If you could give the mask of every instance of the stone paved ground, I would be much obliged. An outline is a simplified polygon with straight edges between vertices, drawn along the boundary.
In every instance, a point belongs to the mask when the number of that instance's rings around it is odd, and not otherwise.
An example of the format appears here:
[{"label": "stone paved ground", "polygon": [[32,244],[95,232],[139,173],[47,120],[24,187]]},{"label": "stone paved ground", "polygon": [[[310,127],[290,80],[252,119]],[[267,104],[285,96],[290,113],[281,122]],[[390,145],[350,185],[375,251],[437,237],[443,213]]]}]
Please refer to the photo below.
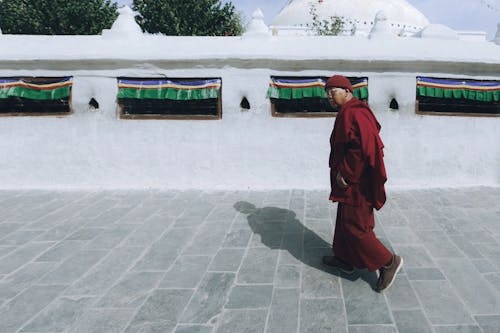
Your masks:
[{"label": "stone paved ground", "polygon": [[500,332],[500,188],[474,188],[457,190],[392,191],[387,204],[377,216],[377,235],[404,257],[405,266],[392,288],[383,295],[373,291],[375,274],[362,271],[349,278],[321,267],[320,258],[329,251],[336,206],[326,200],[326,191],[219,192],[177,191],[48,192],[44,191],[0,191],[0,332],[81,332],[85,333],[142,332],[208,333],[225,332],[351,332],[355,333],[418,332],[452,333]]}]

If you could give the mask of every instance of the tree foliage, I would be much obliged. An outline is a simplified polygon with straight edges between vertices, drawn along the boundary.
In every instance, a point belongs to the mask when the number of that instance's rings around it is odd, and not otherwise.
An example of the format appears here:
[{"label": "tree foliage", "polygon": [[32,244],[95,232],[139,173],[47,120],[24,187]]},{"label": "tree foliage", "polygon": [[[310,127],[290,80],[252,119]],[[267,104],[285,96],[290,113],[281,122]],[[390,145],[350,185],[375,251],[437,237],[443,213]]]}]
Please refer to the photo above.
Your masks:
[{"label": "tree foliage", "polygon": [[310,29],[316,34],[319,35],[334,36],[338,35],[342,33],[344,29],[344,21],[340,17],[336,16],[331,16],[327,19],[321,20],[317,12],[317,8],[315,4],[312,4],[310,7],[309,12],[312,18],[312,23],[308,23],[306,26]]},{"label": "tree foliage", "polygon": [[241,17],[235,10],[234,5],[230,2],[225,3],[223,6],[219,0],[133,0],[133,9],[140,14],[136,19],[144,31],[151,33],[162,33],[167,35],[202,36],[229,36],[240,35],[243,30]]},{"label": "tree foliage", "polygon": [[83,35],[98,34],[104,29],[109,29],[118,16],[117,9],[117,4],[109,0],[0,0],[0,27],[4,34],[36,34],[59,35],[67,35],[78,34]]}]

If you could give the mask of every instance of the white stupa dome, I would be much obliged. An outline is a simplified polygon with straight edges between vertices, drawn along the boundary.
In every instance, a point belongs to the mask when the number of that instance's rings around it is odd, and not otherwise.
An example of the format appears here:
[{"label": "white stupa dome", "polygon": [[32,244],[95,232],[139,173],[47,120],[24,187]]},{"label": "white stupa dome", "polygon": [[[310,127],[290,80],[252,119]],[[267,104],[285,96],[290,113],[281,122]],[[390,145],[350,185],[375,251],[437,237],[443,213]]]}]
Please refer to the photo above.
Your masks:
[{"label": "white stupa dome", "polygon": [[428,19],[418,10],[405,0],[291,0],[273,20],[270,26],[276,29],[295,26],[296,27],[305,27],[313,21],[310,12],[311,4],[316,7],[319,20],[328,20],[332,16],[338,16],[344,21],[346,33],[350,32],[354,27],[357,35],[368,35],[373,26],[375,17],[378,12],[382,11],[386,13],[390,25],[398,34],[405,35],[410,35],[417,32],[429,24]]}]

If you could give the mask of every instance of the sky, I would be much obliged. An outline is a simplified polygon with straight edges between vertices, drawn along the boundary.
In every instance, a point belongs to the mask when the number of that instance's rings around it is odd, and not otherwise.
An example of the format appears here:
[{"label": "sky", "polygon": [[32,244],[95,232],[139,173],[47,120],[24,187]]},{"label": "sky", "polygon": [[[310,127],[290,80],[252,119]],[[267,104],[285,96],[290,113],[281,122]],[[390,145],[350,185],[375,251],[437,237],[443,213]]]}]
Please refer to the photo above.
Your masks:
[{"label": "sky", "polygon": [[[455,30],[466,30],[485,31],[488,35],[488,39],[493,39],[497,30],[497,24],[500,23],[500,0],[409,0],[408,2],[417,8],[428,18],[431,23],[438,23],[446,25]],[[252,13],[256,8],[260,8],[264,14],[266,24],[270,24],[272,20],[288,2],[288,0],[231,0],[237,10],[243,14],[245,24],[251,17]],[[132,0],[116,0],[121,4],[131,4]]]}]

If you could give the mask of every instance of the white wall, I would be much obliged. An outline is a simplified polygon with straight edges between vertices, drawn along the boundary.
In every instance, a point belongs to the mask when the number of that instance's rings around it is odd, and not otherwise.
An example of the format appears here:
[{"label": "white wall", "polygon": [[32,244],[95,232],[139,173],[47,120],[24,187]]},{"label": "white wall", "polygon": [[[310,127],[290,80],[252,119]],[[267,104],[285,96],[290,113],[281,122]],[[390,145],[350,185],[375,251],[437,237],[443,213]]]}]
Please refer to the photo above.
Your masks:
[{"label": "white wall", "polygon": [[[0,70],[0,75],[48,75],[55,76],[74,75],[73,100],[74,114],[66,117],[0,117],[0,188],[39,188],[62,189],[85,188],[161,188],[182,189],[189,188],[210,189],[329,188],[328,156],[329,152],[329,136],[335,118],[297,119],[271,117],[269,100],[265,99],[270,75],[330,75],[332,71],[316,70],[299,71],[295,68],[280,71],[258,68],[203,68],[167,70],[142,64],[129,69],[101,70]],[[369,102],[382,125],[382,137],[386,146],[385,153],[390,186],[416,187],[486,185],[500,185],[500,117],[475,118],[471,117],[424,116],[415,114],[415,76],[423,73],[406,73],[344,72],[348,75],[369,77]],[[116,111],[117,76],[152,76],[162,74],[172,77],[222,77],[223,116],[221,120],[119,120]],[[100,104],[100,111],[90,111],[86,105],[93,96]],[[252,109],[244,112],[238,105],[244,95],[248,98]],[[392,112],[388,107],[392,97],[396,97],[401,108]]]}]

